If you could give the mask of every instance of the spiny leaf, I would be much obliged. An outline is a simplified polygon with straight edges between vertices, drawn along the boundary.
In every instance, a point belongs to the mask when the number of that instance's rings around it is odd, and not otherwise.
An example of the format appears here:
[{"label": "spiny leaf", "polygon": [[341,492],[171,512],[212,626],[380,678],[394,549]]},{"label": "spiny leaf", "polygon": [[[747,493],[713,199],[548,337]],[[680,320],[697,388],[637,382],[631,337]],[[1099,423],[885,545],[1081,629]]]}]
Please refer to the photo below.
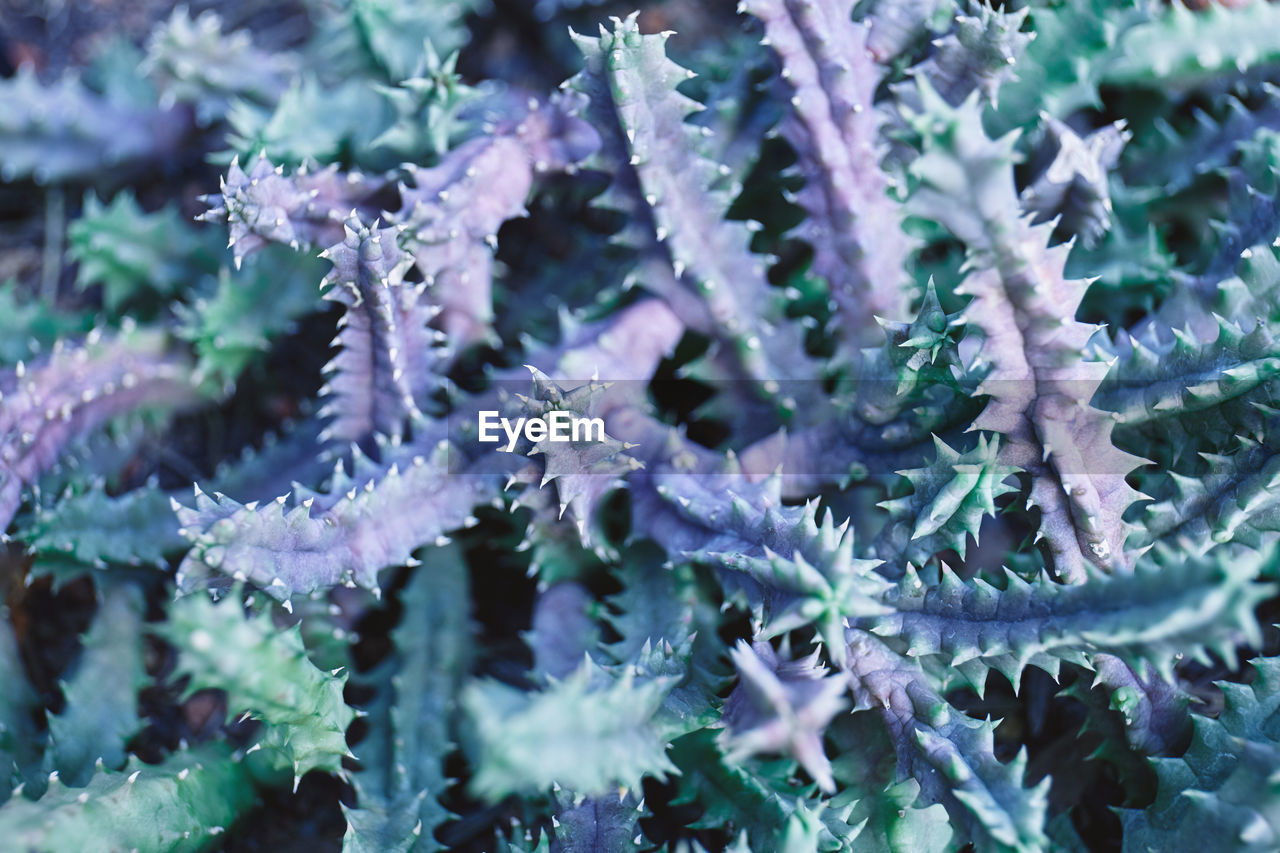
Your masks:
[{"label": "spiny leaf", "polygon": [[[35,723],[34,713],[40,706],[39,700],[26,674],[11,619],[9,608],[0,606],[0,675],[6,688],[0,696],[0,780],[0,803],[8,800],[15,785],[29,786],[31,795],[39,795],[47,783],[40,764],[41,739]],[[5,809],[0,808],[0,816],[5,815]]]},{"label": "spiny leaf", "polygon": [[47,86],[40,83],[31,64],[22,64],[15,75],[0,82],[0,179],[10,182],[29,178],[42,185],[77,181],[110,184],[118,182],[122,173],[147,171],[175,156],[187,133],[189,119],[179,111],[137,106],[118,94],[92,92],[75,76],[64,76]]},{"label": "spiny leaf", "polygon": [[276,162],[294,165],[310,163],[336,164],[346,151],[371,152],[356,159],[361,166],[377,168],[383,165],[371,151],[372,142],[390,120],[389,106],[360,79],[339,79],[327,85],[320,82],[319,74],[313,71],[292,76],[288,86],[274,103],[264,107],[241,98],[233,102],[227,116],[231,131],[224,139],[229,148],[216,159],[226,162],[236,156],[246,157],[260,153]]},{"label": "spiny leaf", "polygon": [[6,527],[20,504],[24,489],[55,462],[64,445],[114,417],[148,407],[179,409],[198,400],[185,357],[171,351],[163,332],[139,330],[129,321],[121,334],[107,336],[95,328],[81,345],[55,348],[52,355],[29,368],[20,361],[16,368],[0,374],[4,405],[0,409],[0,524]]},{"label": "spiny leaf", "polygon": [[439,374],[448,353],[435,345],[442,336],[428,325],[440,309],[426,302],[425,286],[405,282],[405,275],[413,260],[401,247],[399,229],[368,226],[353,216],[344,224],[345,238],[320,254],[334,265],[322,283],[326,299],[337,301],[345,307],[336,342],[342,349],[324,369],[329,376],[325,391],[328,397],[320,415],[334,418],[325,435],[347,441],[357,441],[372,433],[400,435],[407,419],[419,413],[419,403],[441,384]]},{"label": "spiny leaf", "polygon": [[926,77],[934,89],[952,104],[958,104],[976,90],[993,105],[997,104],[1001,87],[1016,76],[1021,67],[1019,61],[1038,35],[1034,32],[1027,32],[1023,29],[1030,7],[1017,10],[995,9],[984,3],[970,3],[967,8],[975,14],[956,14],[951,23],[952,31],[934,42],[935,52],[912,70],[914,74]]},{"label": "spiny leaf", "polygon": [[217,247],[211,245],[206,232],[197,232],[185,223],[174,208],[167,206],[153,213],[144,213],[130,192],[120,192],[105,207],[94,194],[86,196],[82,214],[69,225],[70,256],[78,262],[77,287],[82,290],[96,284],[102,284],[104,308],[112,315],[118,314],[125,305],[143,298],[169,297],[201,276],[217,269]]},{"label": "spiny leaf", "polygon": [[[468,520],[473,506],[487,502],[500,486],[483,476],[454,476],[451,457],[457,451],[443,440],[424,456],[405,446],[383,467],[361,465],[352,484],[320,496],[294,494],[294,503],[286,508],[286,495],[259,507],[256,501],[244,505],[226,496],[209,497],[197,487],[194,509],[174,504],[184,531],[193,546],[179,571],[180,588],[197,589],[206,582],[206,568],[256,583],[279,601],[346,583],[378,591],[378,571],[389,566],[406,564],[415,550],[442,537]],[[415,506],[414,514],[408,518],[395,511],[402,506]]]},{"label": "spiny leaf", "polygon": [[52,762],[64,785],[78,787],[89,784],[97,761],[114,771],[125,765],[125,744],[143,725],[138,713],[138,693],[147,683],[142,635],[144,604],[140,590],[126,583],[105,584],[93,625],[83,639],[83,649],[71,675],[64,679],[63,691],[66,707],[62,714],[49,716]]},{"label": "spiny leaf", "polygon": [[722,717],[728,733],[724,743],[728,750],[726,760],[733,763],[753,753],[784,751],[796,759],[826,793],[835,791],[830,764],[823,750],[821,734],[833,717],[848,705],[843,696],[847,688],[845,673],[829,674],[818,661],[816,651],[809,658],[791,661],[780,660],[769,643],[740,643],[731,651],[740,682],[726,701]]},{"label": "spiny leaf", "polygon": [[1124,478],[1142,459],[1112,446],[1113,419],[1089,404],[1106,371],[1106,364],[1082,357],[1095,328],[1073,319],[1088,283],[1068,280],[1063,272],[1068,245],[1048,248],[1049,226],[1031,226],[1020,213],[1013,181],[1013,133],[994,140],[986,136],[975,97],[954,109],[924,85],[921,89],[923,110],[911,120],[922,139],[923,154],[911,167],[922,182],[911,199],[921,212],[931,208],[949,230],[967,244],[973,270],[965,280],[962,292],[975,297],[966,310],[966,319],[981,328],[986,338],[983,357],[995,365],[977,391],[993,397],[973,426],[1005,434],[1000,461],[1033,473],[1031,503],[1041,509],[1040,531],[1057,574],[1072,583],[1084,580],[1087,565],[1128,567],[1133,556],[1125,551],[1124,511],[1139,495]]},{"label": "spiny leaf", "polygon": [[160,628],[161,635],[179,649],[178,673],[189,676],[188,691],[214,687],[226,691],[228,711],[237,715],[246,713],[267,723],[267,732],[259,746],[270,751],[278,751],[284,765],[292,768],[295,781],[313,768],[343,774],[341,759],[349,754],[344,735],[355,714],[343,701],[344,674],[322,672],[309,661],[297,627],[281,631],[273,625],[269,610],[255,616],[247,616],[238,594],[231,594],[215,605],[204,592],[180,597],[170,608],[168,621]]},{"label": "spiny leaf", "polygon": [[1081,108],[1099,103],[1098,87],[1114,60],[1123,54],[1125,33],[1150,21],[1153,13],[1148,5],[1130,0],[1114,3],[1107,0],[1066,0],[1058,5],[1034,7],[1031,14],[1032,30],[1037,36],[1027,47],[1023,59],[1017,63],[1014,78],[1001,87],[999,115],[1002,130],[1025,125],[1035,120],[1042,111],[1063,120]]},{"label": "spiny leaf", "polygon": [[814,248],[813,270],[827,279],[840,313],[841,332],[853,341],[868,343],[880,338],[873,317],[897,320],[906,314],[906,260],[912,246],[901,226],[903,215],[899,203],[888,194],[888,178],[879,167],[878,124],[872,99],[880,76],[867,49],[869,30],[851,21],[852,0],[747,0],[741,6],[764,23],[767,39],[782,60],[782,75],[793,91],[793,113],[782,129],[797,154],[805,185],[796,200],[810,214],[798,233]]},{"label": "spiny leaf", "polygon": [[39,801],[13,800],[0,809],[0,832],[9,844],[23,850],[73,850],[97,853],[132,850],[149,853],[192,853],[218,844],[220,838],[258,799],[250,762],[234,754],[226,744],[214,743],[174,753],[157,765],[147,765],[135,759],[118,772],[98,772],[84,788],[69,787],[56,780],[50,783],[49,790]]},{"label": "spiny leaf", "polygon": [[344,842],[344,851],[443,850],[432,834],[451,814],[439,803],[448,783],[444,773],[444,760],[451,747],[452,718],[458,691],[470,657],[470,635],[467,566],[455,546],[427,549],[401,599],[405,612],[393,633],[396,650],[390,661],[359,681],[373,680],[378,692],[366,713],[370,733],[353,748],[364,769],[353,776],[358,800],[357,808],[345,808],[348,826]]},{"label": "spiny leaf", "polygon": [[1175,90],[1203,86],[1243,73],[1254,66],[1271,64],[1280,59],[1280,12],[1271,3],[1245,4],[1234,8],[1210,3],[1202,12],[1194,12],[1180,2],[1163,10],[1151,20],[1130,28],[1120,41],[1118,56],[1103,65],[1103,80],[1118,85],[1148,84]]},{"label": "spiny leaf", "polygon": [[281,243],[297,250],[303,246],[329,246],[344,238],[343,220],[354,210],[364,210],[371,220],[377,213],[369,206],[371,197],[382,188],[383,183],[354,172],[341,173],[333,166],[317,171],[304,164],[287,177],[281,165],[274,166],[263,151],[246,174],[237,158],[232,160],[226,176],[220,180],[220,193],[201,197],[210,208],[198,218],[204,221],[228,223],[230,235],[229,245],[233,250],[238,264],[248,255],[271,243]]},{"label": "spiny leaf", "polygon": [[[174,508],[193,547],[179,569],[178,582],[181,589],[198,589],[209,581],[209,570],[255,582],[279,600],[346,583],[379,590],[377,574],[383,568],[407,563],[415,549],[443,538],[451,530],[473,522],[472,508],[496,499],[522,457],[495,452],[477,440],[478,411],[501,408],[498,391],[515,377],[508,373],[493,391],[462,401],[447,419],[415,422],[413,442],[376,436],[380,461],[375,464],[354,445],[352,472],[340,465],[322,493],[296,488],[286,515],[287,494],[261,507],[196,490],[196,508]],[[585,327],[558,347],[531,355],[532,361],[558,379],[596,373],[634,380],[650,377],[659,361],[673,348],[682,330],[679,320],[657,300],[631,306],[603,323]],[[416,508],[409,516],[399,511],[406,505]]]},{"label": "spiny leaf", "polygon": [[729,597],[750,606],[769,637],[812,624],[836,661],[842,660],[845,619],[882,611],[877,596],[886,583],[872,571],[879,561],[855,557],[853,533],[846,524],[836,525],[832,516],[821,517],[816,502],[797,508],[782,506],[779,477],[752,484],[742,473],[676,473],[660,455],[648,464],[651,470],[632,478],[633,514],[672,556],[722,567],[719,575]]},{"label": "spiny leaf", "polygon": [[556,783],[589,796],[601,795],[620,786],[636,788],[644,775],[664,776],[676,769],[666,755],[665,744],[651,722],[672,684],[666,677],[638,682],[627,676],[617,679],[595,676],[587,666],[545,690],[531,694],[493,681],[476,682],[465,688],[460,701],[473,731],[470,749],[476,769],[470,786],[477,795],[493,801],[515,792],[534,793]]},{"label": "spiny leaf", "polygon": [[529,453],[543,456],[543,475],[539,487],[554,481],[560,504],[561,516],[569,508],[585,545],[594,539],[588,533],[588,526],[595,523],[598,507],[608,494],[623,484],[623,477],[642,466],[641,462],[627,453],[628,445],[605,433],[603,416],[611,406],[620,405],[615,395],[609,394],[609,385],[593,382],[565,391],[536,368],[532,369],[535,388],[533,396],[524,400],[528,416],[546,419],[551,430],[558,429],[557,422],[565,424],[563,430],[572,440],[564,441],[550,435],[534,444]]},{"label": "spiny leaf", "polygon": [[462,47],[466,39],[466,16],[479,5],[478,0],[431,0],[426,5],[405,0],[352,0],[346,12],[363,45],[391,82],[397,82],[412,76],[418,67],[425,45],[439,54],[446,55]]},{"label": "spiny leaf", "polygon": [[1189,845],[1230,845],[1234,850],[1257,851],[1272,849],[1280,840],[1280,790],[1275,771],[1278,754],[1274,727],[1280,666],[1275,659],[1260,659],[1254,662],[1259,678],[1250,686],[1222,682],[1226,707],[1218,718],[1195,717],[1195,733],[1190,747],[1182,757],[1157,759],[1153,763],[1161,781],[1155,802],[1144,811],[1127,810],[1122,813],[1126,850],[1139,851]]},{"label": "spiny leaf", "polygon": [[1237,641],[1259,642],[1254,607],[1272,593],[1270,586],[1253,582],[1270,554],[1226,551],[1196,558],[1162,550],[1140,561],[1133,571],[1103,576],[1095,572],[1084,585],[1061,585],[1041,577],[1029,583],[1008,572],[1004,590],[979,579],[966,583],[946,572],[937,586],[928,587],[910,575],[884,602],[895,610],[889,615],[867,617],[857,623],[913,658],[942,654],[942,674],[964,676],[981,693],[987,669],[995,668],[1017,685],[1024,666],[1034,663],[1054,675],[1061,660],[1088,665],[1091,655],[1100,652],[1116,655],[1135,668],[1149,662],[1170,680],[1173,665],[1185,652],[1203,660],[1206,649],[1234,661]]},{"label": "spiny leaf", "polygon": [[248,31],[238,30],[224,34],[220,16],[212,10],[206,10],[194,17],[182,6],[166,21],[153,30],[147,44],[144,72],[158,82],[165,98],[194,105],[199,122],[206,125],[225,117],[234,101],[241,98],[265,106],[273,105],[286,88],[290,76],[296,72],[297,59],[287,52],[265,51],[255,48]]},{"label": "spiny leaf", "polygon": [[100,481],[79,492],[67,491],[50,505],[37,504],[33,518],[17,533],[35,552],[69,556],[85,565],[103,568],[109,563],[133,565],[145,564],[166,567],[166,556],[182,549],[185,541],[178,533],[178,523],[171,511],[169,497],[153,484],[110,497]]},{"label": "spiny leaf", "polygon": [[56,307],[27,295],[15,280],[0,281],[0,363],[9,368],[20,361],[29,361],[60,339],[86,334],[92,326],[93,318],[89,312],[76,312],[60,310]]},{"label": "spiny leaf", "polygon": [[924,801],[943,804],[955,826],[981,847],[1030,851],[1045,849],[1047,842],[1043,830],[1046,809],[1048,780],[1032,790],[1024,789],[1022,779],[1026,762],[1025,753],[1007,765],[999,763],[992,753],[994,722],[971,719],[950,706],[914,662],[895,653],[875,637],[857,630],[849,632],[850,647],[847,667],[852,679],[854,697],[859,707],[878,710],[888,729],[901,767],[909,771],[920,783]]},{"label": "spiny leaf", "polygon": [[261,357],[281,337],[294,331],[298,320],[321,307],[316,284],[325,266],[319,259],[305,256],[280,245],[270,245],[255,253],[238,269],[220,268],[211,294],[197,297],[191,305],[179,303],[174,308],[180,322],[175,333],[192,343],[197,356],[197,374],[219,388],[236,380],[255,359]]},{"label": "spiny leaf", "polygon": [[[780,378],[808,378],[811,373],[797,327],[783,316],[782,305],[768,284],[764,263],[750,254],[750,231],[744,223],[725,220],[730,195],[719,188],[719,168],[701,154],[699,129],[685,120],[702,107],[675,89],[690,73],[667,57],[665,44],[669,34],[641,35],[634,14],[624,21],[615,19],[612,32],[602,28],[600,38],[574,37],[585,58],[585,68],[570,84],[593,100],[592,111],[607,116],[596,126],[606,126],[614,147],[622,137],[627,151],[622,156],[632,171],[622,187],[638,192],[650,212],[654,231],[641,237],[649,246],[662,243],[675,275],[704,302],[706,319],[700,323],[732,346],[732,359],[770,395],[778,394]],[[661,287],[656,290],[675,304],[690,304]]]},{"label": "spiny leaf", "polygon": [[1257,548],[1273,540],[1280,527],[1273,483],[1280,474],[1280,464],[1270,434],[1272,427],[1262,442],[1238,436],[1238,448],[1231,454],[1202,454],[1208,469],[1193,477],[1170,471],[1166,488],[1157,493],[1158,500],[1146,508],[1143,518],[1144,524],[1137,535],[1142,542],[1162,541],[1175,544],[1194,553],[1202,553],[1220,543],[1235,542]]},{"label": "spiny leaf", "polygon": [[995,499],[1017,489],[1006,482],[1017,469],[999,461],[999,436],[989,440],[980,437],[976,447],[964,453],[957,452],[935,437],[936,459],[926,467],[899,472],[911,486],[911,494],[880,503],[893,517],[877,541],[876,552],[888,561],[900,559],[919,567],[943,550],[954,549],[964,558],[970,535],[976,543],[982,518],[996,515]]},{"label": "spiny leaf", "polygon": [[403,161],[415,162],[443,158],[448,150],[473,135],[478,129],[479,113],[484,105],[485,89],[465,84],[455,69],[458,53],[451,53],[442,60],[429,43],[424,55],[413,75],[393,86],[381,89],[383,96],[391,103],[396,114],[396,120],[370,143],[372,148],[390,153]]},{"label": "spiny leaf", "polygon": [[473,138],[449,152],[433,168],[407,167],[413,185],[400,184],[401,206],[391,219],[405,229],[405,244],[441,308],[440,326],[460,348],[491,337],[493,257],[499,229],[505,221],[522,216],[536,177],[558,170],[575,170],[578,163],[592,153],[598,145],[598,136],[585,122],[573,115],[574,98],[559,94],[545,101],[531,99],[524,112],[494,128],[492,136]]},{"label": "spiny leaf", "polygon": [[674,742],[671,755],[680,771],[678,805],[695,804],[702,807],[703,813],[695,823],[695,827],[719,827],[738,834],[741,842],[737,848],[743,850],[768,849],[842,851],[858,849],[859,823],[851,826],[847,822],[852,807],[808,797],[782,778],[789,768],[777,767],[754,767],[729,763],[717,747],[715,738],[708,729],[692,733]]}]

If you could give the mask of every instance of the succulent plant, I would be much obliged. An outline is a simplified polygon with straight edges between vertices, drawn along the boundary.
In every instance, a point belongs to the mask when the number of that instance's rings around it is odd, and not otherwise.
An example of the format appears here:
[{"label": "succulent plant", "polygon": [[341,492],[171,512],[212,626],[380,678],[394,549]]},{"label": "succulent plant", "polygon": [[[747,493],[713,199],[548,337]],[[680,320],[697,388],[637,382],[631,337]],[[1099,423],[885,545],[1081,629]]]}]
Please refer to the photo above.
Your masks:
[{"label": "succulent plant", "polygon": [[0,386],[0,498],[8,592],[0,623],[0,836],[24,850],[199,850],[262,845],[268,823],[343,850],[1269,850],[1280,844],[1277,733],[1280,514],[1280,5],[1078,0],[987,5],[977,0],[743,0],[738,9],[668,0],[626,13],[607,2],[468,3],[346,0],[281,6],[243,2],[120,26],[124,39],[75,46],[84,67],[21,68],[0,83],[0,271]]}]

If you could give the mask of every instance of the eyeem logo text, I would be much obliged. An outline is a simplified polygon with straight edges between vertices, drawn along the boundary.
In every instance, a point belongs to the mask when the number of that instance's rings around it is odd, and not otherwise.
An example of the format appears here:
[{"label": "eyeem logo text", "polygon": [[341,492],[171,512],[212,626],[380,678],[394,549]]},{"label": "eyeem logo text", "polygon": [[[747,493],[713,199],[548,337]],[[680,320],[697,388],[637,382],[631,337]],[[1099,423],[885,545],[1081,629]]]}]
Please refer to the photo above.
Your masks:
[{"label": "eyeem logo text", "polygon": [[567,411],[554,411],[545,416],[528,418],[522,417],[514,421],[500,416],[497,410],[481,410],[479,414],[479,431],[478,440],[483,443],[501,443],[505,434],[506,446],[497,448],[504,452],[513,452],[516,444],[522,434],[531,443],[547,440],[554,442],[586,441],[603,442],[605,438],[603,419],[576,416]]}]

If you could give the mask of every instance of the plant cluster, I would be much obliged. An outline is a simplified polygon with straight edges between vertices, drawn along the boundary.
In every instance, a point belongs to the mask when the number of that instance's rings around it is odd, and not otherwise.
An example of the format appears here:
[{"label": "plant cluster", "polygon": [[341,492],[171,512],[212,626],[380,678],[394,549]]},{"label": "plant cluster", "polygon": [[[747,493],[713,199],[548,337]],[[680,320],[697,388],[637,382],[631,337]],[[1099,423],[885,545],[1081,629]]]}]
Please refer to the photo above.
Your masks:
[{"label": "plant cluster", "polygon": [[[743,0],[740,6],[654,1],[635,12],[592,0],[304,0],[281,4],[245,1],[153,14],[145,3],[104,30],[52,18],[101,13],[74,1],[45,21],[15,12],[4,30],[43,66],[17,62],[0,91],[0,515],[7,594],[0,634],[0,847],[51,851],[261,849],[275,830],[347,850],[802,851],[1276,850],[1280,845],[1280,639],[1276,633],[1280,475],[1280,6],[1261,0],[1195,9],[1148,0]],[[479,439],[480,416],[603,422],[603,441],[511,436],[512,453]]]}]

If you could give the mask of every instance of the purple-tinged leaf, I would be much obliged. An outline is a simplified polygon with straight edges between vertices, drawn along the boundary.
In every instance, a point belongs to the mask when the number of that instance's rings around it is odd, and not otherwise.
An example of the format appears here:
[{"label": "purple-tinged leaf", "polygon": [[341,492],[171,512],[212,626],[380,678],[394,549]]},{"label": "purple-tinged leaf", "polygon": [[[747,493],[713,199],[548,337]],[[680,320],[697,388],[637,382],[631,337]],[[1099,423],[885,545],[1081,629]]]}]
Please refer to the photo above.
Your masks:
[{"label": "purple-tinged leaf", "polygon": [[22,363],[0,374],[0,527],[7,527],[21,501],[23,492],[42,472],[54,466],[67,443],[119,415],[147,407],[178,410],[199,401],[188,360],[170,351],[166,335],[151,331],[134,331],[108,336],[95,330],[83,344],[57,347],[50,357],[29,367]]},{"label": "purple-tinged leaf", "polygon": [[327,246],[344,239],[343,223],[354,209],[371,221],[378,213],[370,199],[384,187],[383,181],[351,172],[340,172],[335,165],[315,172],[304,165],[286,177],[281,166],[273,166],[264,154],[260,154],[247,174],[240,165],[238,158],[234,159],[220,185],[221,193],[202,197],[210,209],[198,218],[204,221],[228,223],[230,233],[229,245],[233,248],[237,262],[269,243],[280,243],[294,248]]},{"label": "purple-tinged leaf", "polygon": [[782,61],[782,77],[791,85],[793,111],[782,131],[795,150],[805,185],[796,198],[809,215],[797,234],[814,249],[813,270],[828,280],[845,336],[857,344],[877,343],[881,336],[874,317],[896,320],[906,316],[910,294],[906,262],[912,246],[902,227],[903,214],[899,203],[889,195],[889,180],[879,165],[878,120],[873,100],[881,74],[867,46],[869,28],[851,21],[853,0],[745,0],[744,9],[764,22],[767,37]]}]

